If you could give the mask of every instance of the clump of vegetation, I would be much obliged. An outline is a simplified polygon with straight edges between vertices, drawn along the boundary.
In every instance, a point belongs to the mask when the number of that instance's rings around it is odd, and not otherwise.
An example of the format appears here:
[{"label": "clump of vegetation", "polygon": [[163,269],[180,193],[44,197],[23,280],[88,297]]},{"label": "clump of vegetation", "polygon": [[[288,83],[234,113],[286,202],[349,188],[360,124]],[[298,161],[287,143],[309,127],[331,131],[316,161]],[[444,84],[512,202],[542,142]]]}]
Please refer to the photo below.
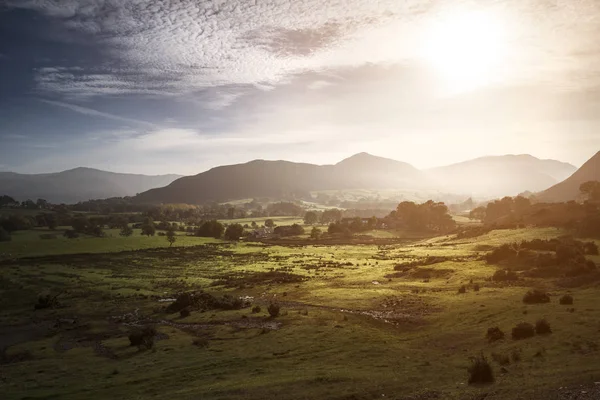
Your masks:
[{"label": "clump of vegetation", "polygon": [[280,313],[280,308],[279,304],[275,303],[270,303],[267,309],[268,312],[271,317],[274,318],[278,317]]},{"label": "clump of vegetation", "polygon": [[233,241],[239,241],[242,236],[244,232],[244,227],[240,224],[229,224],[225,230],[224,237],[225,239]]},{"label": "clump of vegetation", "polygon": [[535,336],[535,329],[533,325],[529,323],[525,322],[521,322],[515,326],[512,330],[512,339],[517,340],[526,339]]},{"label": "clump of vegetation", "polygon": [[255,314],[260,313],[262,310],[260,306],[257,305],[252,308],[252,313]]},{"label": "clump of vegetation", "polygon": [[182,311],[183,309],[212,310],[218,309],[225,310],[234,310],[243,308],[249,306],[249,304],[240,298],[226,294],[220,297],[217,297],[202,291],[196,292],[185,292],[178,295],[175,302],[171,303],[166,310],[167,313],[174,313]]},{"label": "clump of vegetation", "polygon": [[492,280],[497,282],[516,281],[518,280],[518,276],[514,271],[504,270],[497,270],[492,277]]},{"label": "clump of vegetation", "polygon": [[510,356],[505,354],[497,353],[492,353],[492,359],[500,365],[505,366],[510,364]]},{"label": "clump of vegetation", "polygon": [[191,315],[191,313],[189,309],[188,308],[184,308],[178,313],[180,313],[180,317],[185,318]]},{"label": "clump of vegetation", "polygon": [[572,305],[573,303],[573,298],[571,295],[565,294],[559,299],[559,303],[562,305]]},{"label": "clump of vegetation", "polygon": [[79,233],[77,231],[73,230],[65,230],[63,236],[69,239],[74,239],[79,237]]},{"label": "clump of vegetation", "polygon": [[523,298],[523,302],[527,304],[536,304],[549,303],[550,299],[549,295],[545,292],[538,289],[528,291]]},{"label": "clump of vegetation", "polygon": [[495,379],[494,377],[492,368],[487,359],[482,354],[477,357],[471,358],[471,365],[468,370],[469,374],[469,378],[468,382],[470,385],[477,384],[486,384],[493,383]]},{"label": "clump of vegetation", "polygon": [[139,350],[146,350],[151,349],[154,345],[154,339],[157,333],[154,327],[150,326],[147,326],[143,328],[136,330],[130,333],[128,337],[130,342],[130,346],[137,346]]},{"label": "clump of vegetation", "polygon": [[34,306],[34,310],[38,310],[50,308],[54,308],[59,306],[58,297],[63,293],[60,293],[54,296],[50,294],[43,294],[39,295],[37,301]]},{"label": "clump of vegetation", "polygon": [[478,283],[474,283],[476,284],[473,284],[473,289],[475,292],[479,292],[480,290],[480,285]]},{"label": "clump of vegetation", "polygon": [[5,346],[0,349],[0,365],[5,364],[10,364],[19,362],[32,360],[34,358],[31,352],[27,350],[12,353],[8,354]]},{"label": "clump of vegetation", "polygon": [[541,335],[548,334],[552,333],[552,331],[549,323],[544,319],[541,319],[536,322],[535,328],[536,334]]},{"label": "clump of vegetation", "polygon": [[496,326],[497,327],[488,328],[487,332],[486,337],[490,343],[504,339],[505,335],[503,331],[498,327]]},{"label": "clump of vegetation", "polygon": [[127,224],[125,224],[121,229],[119,235],[123,237],[129,237],[129,236],[133,235],[133,229]]},{"label": "clump of vegetation", "polygon": [[1,226],[0,227],[0,242],[5,242],[13,240],[10,234],[10,233]]},{"label": "clump of vegetation", "polygon": [[195,346],[200,348],[204,348],[208,347],[209,343],[209,340],[206,338],[197,338],[193,340],[192,344]]},{"label": "clump of vegetation", "polygon": [[466,292],[466,287],[467,286],[463,285],[458,289],[458,294],[465,294]]}]

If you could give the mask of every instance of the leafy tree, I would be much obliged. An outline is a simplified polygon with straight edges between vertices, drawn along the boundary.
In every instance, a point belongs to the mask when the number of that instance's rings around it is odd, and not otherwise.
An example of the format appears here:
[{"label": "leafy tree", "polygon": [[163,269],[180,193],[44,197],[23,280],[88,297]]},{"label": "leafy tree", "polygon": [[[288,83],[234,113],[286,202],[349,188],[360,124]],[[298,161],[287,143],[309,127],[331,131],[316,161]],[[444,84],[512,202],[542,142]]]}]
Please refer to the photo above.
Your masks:
[{"label": "leafy tree", "polygon": [[227,218],[230,219],[234,219],[235,215],[235,207],[229,207],[227,211]]},{"label": "leafy tree", "polygon": [[171,228],[167,230],[166,234],[166,238],[170,245],[168,246],[171,247],[176,240],[176,236],[175,231],[173,228]]},{"label": "leafy tree", "polygon": [[64,238],[65,237],[69,239],[73,239],[79,237],[79,233],[77,231],[73,230],[65,230],[64,234]]},{"label": "leafy tree", "polygon": [[275,233],[281,236],[296,236],[304,234],[304,228],[298,224],[294,224],[290,226],[279,226],[274,229],[274,233]]},{"label": "leafy tree", "polygon": [[317,227],[313,227],[310,235],[312,239],[318,239],[321,237],[322,231]]},{"label": "leafy tree", "polygon": [[590,202],[600,202],[600,182],[596,181],[590,181],[583,183],[580,187],[580,192],[585,195]]},{"label": "leafy tree", "polygon": [[125,237],[127,237],[132,236],[133,232],[133,229],[127,224],[121,228],[119,235]]},{"label": "leafy tree", "polygon": [[0,197],[0,207],[5,206],[14,206],[18,205],[18,202],[13,198],[7,195],[3,195],[1,196]]},{"label": "leafy tree", "polygon": [[342,214],[341,210],[337,209],[330,209],[325,211],[324,211],[322,215],[321,216],[321,223],[325,224],[338,221],[342,219]]},{"label": "leafy tree", "polygon": [[275,224],[273,220],[271,219],[267,219],[266,221],[265,219],[264,226],[270,228],[271,228],[275,226]]},{"label": "leafy tree", "polygon": [[154,236],[156,233],[156,229],[153,223],[144,223],[143,225],[142,223],[141,229],[142,235],[144,235],[149,236],[147,237]]},{"label": "leafy tree", "polygon": [[85,216],[78,216],[73,218],[71,225],[74,231],[79,233],[83,233],[87,231],[89,227],[90,223],[87,217]]},{"label": "leafy tree", "polygon": [[37,199],[36,204],[37,207],[41,209],[45,209],[49,207],[49,204],[47,200],[43,199]]},{"label": "leafy tree", "polygon": [[318,222],[318,216],[316,212],[312,211],[308,211],[304,216],[304,223],[308,225],[312,225]]},{"label": "leafy tree", "polygon": [[24,216],[16,215],[11,215],[7,218],[0,220],[0,226],[10,233],[21,230],[26,230],[31,228],[35,223],[29,218]]},{"label": "leafy tree", "polygon": [[45,218],[47,227],[51,230],[55,230],[56,229],[58,224],[58,220],[55,214],[45,214]]},{"label": "leafy tree", "polygon": [[195,236],[204,237],[212,237],[217,239],[221,238],[225,229],[223,225],[219,222],[215,220],[206,221],[201,224],[195,231]]},{"label": "leafy tree", "polygon": [[10,233],[0,226],[0,242],[4,242],[11,241],[12,238],[11,237]]},{"label": "leafy tree", "polygon": [[224,237],[228,240],[235,240],[235,241],[239,240],[242,235],[243,235],[244,229],[242,225],[238,224],[231,224],[226,228],[225,233]]}]

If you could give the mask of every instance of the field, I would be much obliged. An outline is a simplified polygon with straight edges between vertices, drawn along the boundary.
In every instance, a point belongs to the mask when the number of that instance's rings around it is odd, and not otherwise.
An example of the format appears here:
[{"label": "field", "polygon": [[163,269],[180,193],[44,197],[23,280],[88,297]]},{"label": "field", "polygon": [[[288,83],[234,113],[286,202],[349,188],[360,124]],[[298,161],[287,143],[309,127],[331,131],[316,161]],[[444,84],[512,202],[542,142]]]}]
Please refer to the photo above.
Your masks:
[{"label": "field", "polygon": [[[496,230],[477,238],[459,240],[452,236],[415,238],[383,231],[373,232],[374,244],[314,244],[286,242],[282,245],[249,242],[233,243],[217,240],[180,236],[171,249],[164,237],[119,237],[116,232],[107,232],[113,237],[40,240],[38,231],[21,232],[9,243],[0,243],[0,308],[0,348],[5,348],[0,371],[0,391],[3,399],[152,399],[156,398],[201,399],[542,399],[552,398],[559,388],[600,381],[599,341],[600,313],[598,286],[592,282],[572,287],[561,286],[559,280],[528,278],[506,284],[489,280],[498,268],[480,259],[489,249],[514,241],[555,238],[565,234],[560,229]],[[249,306],[260,306],[260,312],[249,307],[230,310],[217,309],[193,310],[188,317],[164,310],[178,292],[201,290],[218,297],[224,294],[247,298]],[[470,357],[486,355],[497,378],[492,385],[468,385]],[[543,317],[550,323],[553,333],[516,341],[510,338],[511,328],[521,321],[534,323]],[[154,325],[157,332],[153,349],[142,351],[130,346],[128,333],[143,325]],[[525,292],[534,287],[546,289],[552,297],[550,303],[526,305],[521,301]],[[56,307],[33,310],[39,295],[58,295]],[[507,334],[505,339],[490,344],[485,336],[488,328],[497,326]],[[438,256],[436,262],[395,271],[396,264],[424,261]],[[273,301],[281,306],[280,315],[272,319],[266,309]],[[574,306],[560,305],[557,298],[570,292],[574,299]],[[467,293],[457,293],[464,284]]]}]

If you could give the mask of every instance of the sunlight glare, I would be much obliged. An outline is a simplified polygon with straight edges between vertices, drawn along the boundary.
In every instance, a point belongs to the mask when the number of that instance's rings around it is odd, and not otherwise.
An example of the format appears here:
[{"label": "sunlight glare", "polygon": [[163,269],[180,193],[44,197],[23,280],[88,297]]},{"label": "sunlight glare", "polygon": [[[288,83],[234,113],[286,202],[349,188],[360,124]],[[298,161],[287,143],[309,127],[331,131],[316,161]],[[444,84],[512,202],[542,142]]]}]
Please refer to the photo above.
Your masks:
[{"label": "sunlight glare", "polygon": [[444,80],[445,90],[452,93],[469,91],[490,84],[499,77],[507,48],[507,40],[505,27],[498,15],[479,11],[457,12],[439,17],[428,26],[424,45],[422,49],[422,57],[436,72]]}]

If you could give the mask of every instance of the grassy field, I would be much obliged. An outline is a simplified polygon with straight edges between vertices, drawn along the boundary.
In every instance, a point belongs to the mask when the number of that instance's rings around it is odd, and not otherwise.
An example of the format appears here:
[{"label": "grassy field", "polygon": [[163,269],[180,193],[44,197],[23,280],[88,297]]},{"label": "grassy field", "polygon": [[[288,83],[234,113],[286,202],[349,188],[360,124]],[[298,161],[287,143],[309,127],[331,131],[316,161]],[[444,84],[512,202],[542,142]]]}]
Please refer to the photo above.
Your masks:
[{"label": "grassy field", "polygon": [[[6,347],[5,364],[0,366],[0,391],[3,399],[101,399],[115,397],[127,399],[236,399],[547,399],[547,391],[568,385],[600,381],[599,341],[600,313],[598,286],[591,282],[577,287],[561,288],[556,280],[527,278],[505,285],[488,279],[499,268],[480,260],[486,249],[520,240],[557,237],[565,233],[556,229],[497,230],[476,238],[461,241],[452,236],[405,239],[392,245],[271,245],[256,243],[233,243],[181,236],[171,249],[164,237],[113,237],[40,240],[38,231],[15,235],[12,243],[0,243],[0,252],[10,252],[13,258],[0,262],[0,347]],[[261,311],[253,314],[250,309],[193,311],[186,317],[165,312],[165,301],[181,291],[203,290],[214,295],[249,296],[251,304],[261,306]],[[469,358],[482,353],[491,361],[497,382],[486,386],[467,385]],[[554,333],[523,340],[510,340],[510,328],[523,321],[532,323],[546,317]],[[154,349],[145,351],[129,346],[128,333],[137,325],[154,325],[158,332]],[[531,287],[543,287],[551,293],[551,303],[526,305],[520,300]],[[33,311],[38,294],[59,294],[60,307]],[[435,257],[444,257],[434,264],[416,267],[404,274],[393,269],[398,264]],[[492,344],[484,338],[488,327],[500,326],[508,338]],[[574,313],[557,301],[565,292],[574,295]],[[265,309],[273,300],[282,306],[279,317],[271,319]],[[393,232],[372,232],[374,238],[398,237]],[[509,357],[510,363],[502,366],[497,360]],[[467,293],[457,293],[464,284]]]}]

